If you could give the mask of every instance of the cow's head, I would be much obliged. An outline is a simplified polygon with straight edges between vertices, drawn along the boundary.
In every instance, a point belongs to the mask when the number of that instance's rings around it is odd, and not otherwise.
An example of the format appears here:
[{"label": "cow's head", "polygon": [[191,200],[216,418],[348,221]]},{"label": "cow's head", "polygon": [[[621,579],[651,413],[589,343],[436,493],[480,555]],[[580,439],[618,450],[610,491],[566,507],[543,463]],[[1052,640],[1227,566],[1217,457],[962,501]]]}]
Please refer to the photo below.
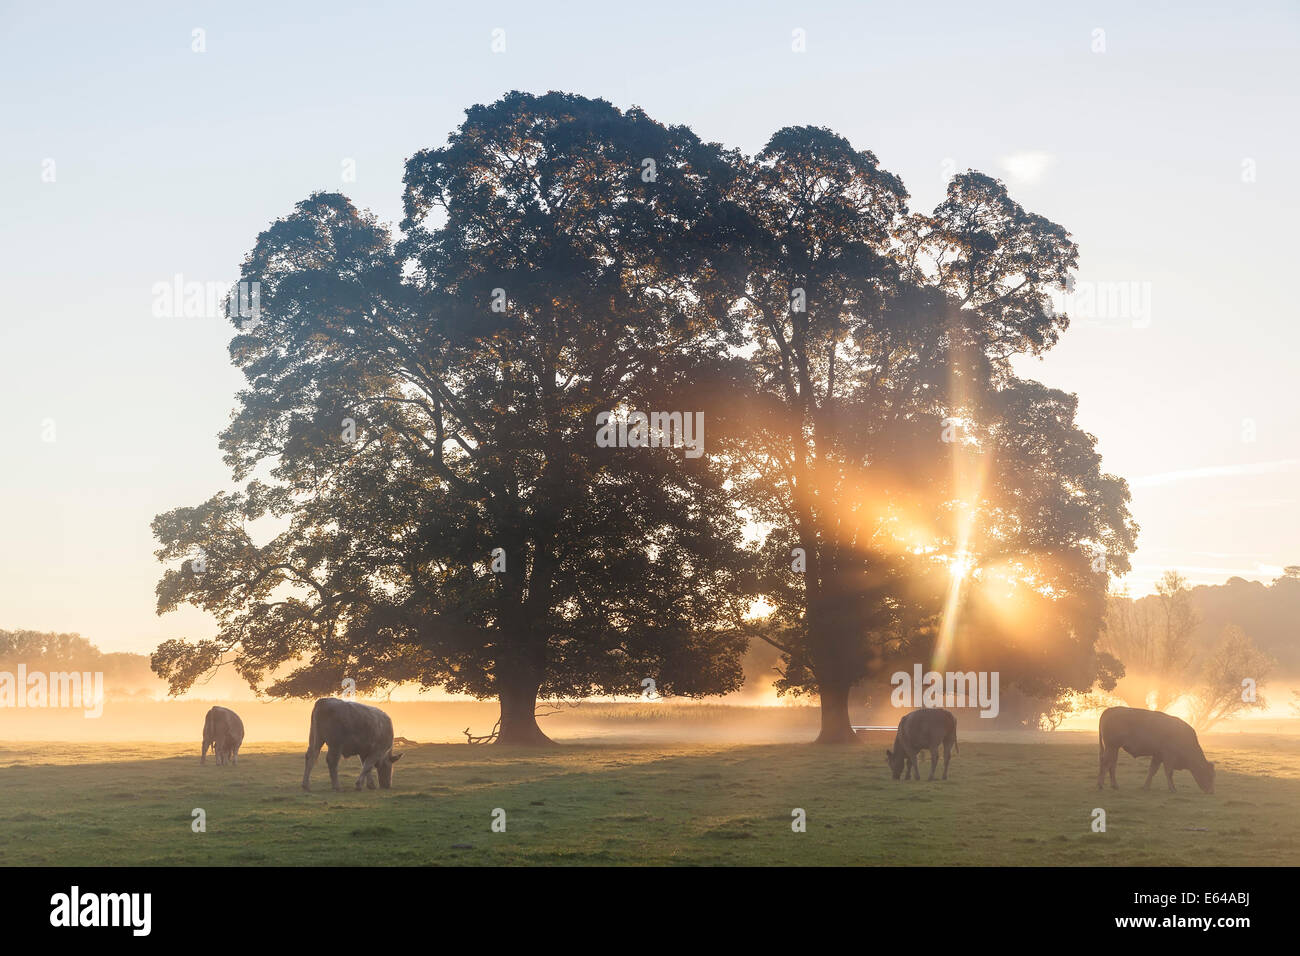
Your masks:
[{"label": "cow's head", "polygon": [[887,750],[885,756],[892,773],[893,779],[897,780],[901,778],[905,765],[905,759],[902,753],[898,751]]},{"label": "cow's head", "polygon": [[1200,766],[1193,767],[1191,772],[1196,782],[1202,791],[1208,794],[1214,794],[1215,764],[1207,760],[1203,762]]},{"label": "cow's head", "polygon": [[393,764],[402,757],[401,753],[394,755],[391,750],[387,754],[376,763],[379,786],[384,789],[391,788],[393,772]]}]

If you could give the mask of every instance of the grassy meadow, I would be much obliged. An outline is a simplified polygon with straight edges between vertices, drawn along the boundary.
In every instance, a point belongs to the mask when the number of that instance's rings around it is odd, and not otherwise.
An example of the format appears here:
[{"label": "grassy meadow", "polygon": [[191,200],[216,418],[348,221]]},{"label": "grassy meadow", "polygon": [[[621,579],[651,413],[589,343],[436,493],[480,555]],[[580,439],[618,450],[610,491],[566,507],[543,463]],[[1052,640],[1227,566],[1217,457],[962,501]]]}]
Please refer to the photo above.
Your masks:
[{"label": "grassy meadow", "polygon": [[[342,762],[340,794],[331,791],[322,753],[309,794],[301,791],[302,743],[248,744],[237,767],[199,766],[196,744],[0,743],[0,865],[663,865],[1265,865],[1300,864],[1300,738],[1275,735],[1227,734],[1203,738],[1208,756],[1218,761],[1217,794],[1202,795],[1186,771],[1175,775],[1179,793],[1167,793],[1160,773],[1150,792],[1141,791],[1147,761],[1121,757],[1118,791],[1096,791],[1096,735],[1081,733],[1035,735],[991,732],[963,739],[947,782],[892,781],[882,757],[888,734],[875,734],[865,745],[824,748],[801,743],[756,744],[640,742],[567,744],[544,752],[458,744],[405,746],[392,791],[353,791],[359,759]],[[793,809],[806,810],[806,833],[791,832]],[[1106,810],[1106,833],[1092,832],[1093,809]],[[506,811],[506,832],[491,831],[494,809]],[[193,809],[206,812],[206,833],[192,831]]]}]

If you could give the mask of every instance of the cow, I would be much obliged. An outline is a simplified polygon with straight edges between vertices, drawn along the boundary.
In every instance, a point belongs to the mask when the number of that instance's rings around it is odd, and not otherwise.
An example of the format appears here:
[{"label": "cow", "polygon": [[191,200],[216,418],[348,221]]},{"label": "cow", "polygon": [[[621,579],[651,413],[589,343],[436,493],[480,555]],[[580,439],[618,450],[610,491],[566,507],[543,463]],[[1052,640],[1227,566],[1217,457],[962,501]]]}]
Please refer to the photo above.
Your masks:
[{"label": "cow", "polygon": [[209,746],[213,749],[218,765],[224,765],[228,760],[233,764],[237,764],[237,753],[244,737],[244,727],[240,718],[233,710],[220,706],[213,706],[206,714],[203,731],[201,764],[205,764]]},{"label": "cow", "polygon": [[1155,773],[1163,764],[1170,792],[1175,792],[1172,773],[1176,770],[1189,770],[1200,789],[1207,794],[1214,794],[1215,764],[1206,759],[1193,728],[1181,719],[1162,712],[1113,706],[1102,713],[1099,724],[1100,767],[1096,787],[1102,790],[1104,778],[1108,770],[1112,788],[1117,789],[1115,770],[1121,748],[1134,757],[1148,756],[1152,757],[1143,789],[1149,789]]},{"label": "cow", "polygon": [[957,748],[955,716],[948,710],[931,708],[912,711],[902,717],[897,730],[893,748],[886,751],[886,759],[895,780],[899,780],[906,766],[908,780],[915,773],[916,780],[920,779],[916,758],[920,751],[928,749],[931,753],[931,768],[928,780],[934,780],[938,757],[938,748],[942,743],[944,762],[942,779],[947,780],[951,752]]},{"label": "cow", "polygon": [[306,753],[302,789],[310,790],[310,775],[322,746],[328,746],[326,761],[329,769],[332,788],[339,791],[338,770],[339,758],[359,755],[362,759],[361,773],[356,782],[356,789],[361,790],[363,783],[370,789],[375,789],[375,773],[381,789],[391,788],[393,765],[402,755],[392,753],[394,734],[391,719],[379,708],[336,698],[323,698],[316,701],[311,716],[309,745]]}]

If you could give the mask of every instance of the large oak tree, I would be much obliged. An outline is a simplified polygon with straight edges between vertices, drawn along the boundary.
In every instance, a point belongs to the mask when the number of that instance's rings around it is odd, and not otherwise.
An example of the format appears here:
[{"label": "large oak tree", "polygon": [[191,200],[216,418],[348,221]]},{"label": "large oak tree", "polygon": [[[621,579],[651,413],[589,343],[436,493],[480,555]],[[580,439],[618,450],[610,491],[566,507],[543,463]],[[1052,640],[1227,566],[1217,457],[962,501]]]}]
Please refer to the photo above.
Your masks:
[{"label": "large oak tree", "polygon": [[[167,572],[159,586],[159,612],[188,601],[215,614],[222,628],[216,640],[166,643],[154,655],[155,668],[178,691],[224,659],[258,687],[287,663],[297,667],[266,687],[273,696],[330,693],[348,676],[362,689],[405,681],[501,700],[500,743],[545,743],[535,719],[536,699],[638,691],[648,676],[662,694],[726,693],[740,683],[741,521],[716,459],[663,448],[598,448],[595,438],[598,411],[698,409],[728,363],[710,311],[717,258],[698,255],[699,236],[724,236],[727,227],[709,201],[731,167],[723,153],[686,131],[579,96],[511,94],[493,105],[473,108],[445,148],[420,152],[408,162],[401,241],[338,195],[315,195],[261,235],[243,267],[242,280],[260,283],[260,322],[233,340],[230,353],[249,381],[222,445],[238,480],[265,471],[244,490],[160,516],[154,523],[164,561],[204,553],[200,574],[191,562]],[[257,544],[249,524],[264,519],[279,530]]]},{"label": "large oak tree", "polygon": [[[598,100],[517,94],[472,110],[447,145],[409,160],[401,241],[338,195],[316,195],[260,236],[242,276],[261,285],[262,322],[232,342],[232,356],[250,381],[222,444],[243,490],[156,519],[165,561],[204,551],[204,570],[173,568],[159,586],[160,611],[187,600],[218,615],[217,640],[160,646],[154,666],[180,690],[227,655],[255,686],[292,661],[297,669],[270,682],[271,694],[326,693],[349,675],[363,688],[405,681],[502,699],[501,741],[543,742],[533,714],[537,698],[636,690],[647,676],[668,694],[720,693],[739,682],[740,614],[759,591],[775,609],[765,624],[747,628],[783,651],[783,689],[820,694],[823,742],[852,740],[848,709],[852,688],[901,655],[1005,672],[1025,689],[1049,696],[1111,677],[1094,648],[1108,575],[1125,570],[1134,535],[1124,482],[1102,472],[1093,437],[1077,427],[1075,398],[1016,376],[1011,359],[1051,348],[1069,321],[1049,307],[1048,290],[1067,281],[1078,254],[1065,229],[1021,208],[998,182],[973,171],[956,177],[932,215],[909,215],[903,185],[872,156],[823,128],[785,128],[752,160]],[[704,411],[707,455],[595,445],[598,411]],[[766,531],[755,580],[746,575],[741,515]],[[247,525],[263,518],[276,533],[259,545]],[[339,441],[343,421],[355,422],[356,441]]]},{"label": "large oak tree", "polygon": [[784,651],[783,689],[820,695],[822,742],[850,742],[849,697],[854,687],[899,658],[995,671],[1046,697],[1112,680],[1109,661],[1094,652],[1109,574],[1124,572],[1135,537],[1124,481],[1102,473],[1094,439],[1077,426],[1075,398],[1014,375],[1011,358],[1049,349],[1069,320],[1050,308],[1048,289],[1065,283],[1078,255],[1064,229],[1019,207],[1000,183],[973,171],[956,177],[933,215],[907,215],[905,189],[874,157],[824,128],[781,129],[732,183],[737,204],[748,212],[747,266],[731,307],[750,340],[754,422],[747,454],[746,503],[768,527],[762,588],[774,611],[753,633]]}]

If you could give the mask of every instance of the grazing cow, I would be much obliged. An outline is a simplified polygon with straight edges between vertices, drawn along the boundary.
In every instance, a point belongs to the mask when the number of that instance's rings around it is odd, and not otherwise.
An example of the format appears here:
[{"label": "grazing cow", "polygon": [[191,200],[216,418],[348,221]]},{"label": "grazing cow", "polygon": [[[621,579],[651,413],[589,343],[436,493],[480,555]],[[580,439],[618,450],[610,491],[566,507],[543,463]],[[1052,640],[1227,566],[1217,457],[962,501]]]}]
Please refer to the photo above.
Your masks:
[{"label": "grazing cow", "polygon": [[360,790],[364,782],[369,789],[375,789],[374,775],[377,771],[380,788],[391,788],[393,765],[402,755],[392,753],[394,734],[391,719],[379,708],[336,698],[323,698],[316,701],[311,718],[309,742],[302,785],[304,790],[309,790],[310,775],[322,746],[328,746],[326,759],[333,790],[339,790],[338,765],[341,757],[362,756],[362,769],[355,788]]},{"label": "grazing cow", "polygon": [[950,755],[957,745],[955,716],[949,710],[929,708],[913,711],[903,716],[899,724],[892,750],[886,750],[886,758],[894,779],[899,780],[906,766],[908,780],[915,773],[916,780],[920,779],[916,759],[920,751],[928,749],[931,753],[931,768],[928,780],[934,780],[938,757],[938,747],[942,744],[944,761],[942,780],[947,780]]},{"label": "grazing cow", "polygon": [[240,718],[233,710],[220,706],[213,706],[206,714],[203,733],[201,764],[206,763],[206,757],[209,747],[213,749],[218,765],[224,765],[228,760],[233,764],[237,764],[237,755],[244,736],[244,727]]},{"label": "grazing cow", "polygon": [[1170,792],[1174,792],[1173,771],[1189,769],[1200,789],[1209,795],[1214,792],[1215,765],[1206,759],[1193,728],[1181,719],[1161,712],[1123,707],[1111,707],[1102,713],[1099,724],[1100,767],[1096,786],[1101,789],[1108,770],[1112,788],[1117,788],[1115,771],[1121,749],[1135,757],[1148,756],[1152,757],[1144,789],[1149,789],[1155,773],[1163,763]]}]

